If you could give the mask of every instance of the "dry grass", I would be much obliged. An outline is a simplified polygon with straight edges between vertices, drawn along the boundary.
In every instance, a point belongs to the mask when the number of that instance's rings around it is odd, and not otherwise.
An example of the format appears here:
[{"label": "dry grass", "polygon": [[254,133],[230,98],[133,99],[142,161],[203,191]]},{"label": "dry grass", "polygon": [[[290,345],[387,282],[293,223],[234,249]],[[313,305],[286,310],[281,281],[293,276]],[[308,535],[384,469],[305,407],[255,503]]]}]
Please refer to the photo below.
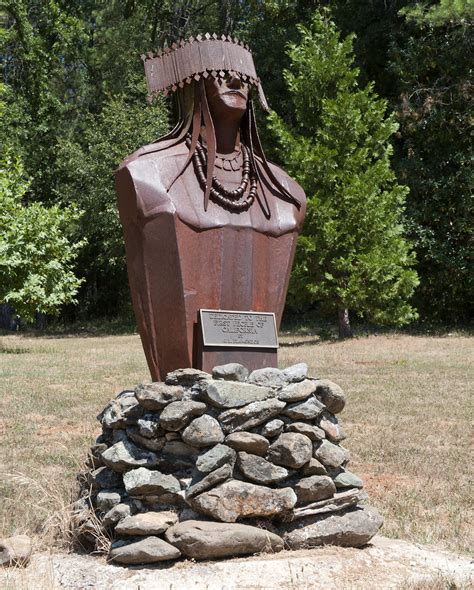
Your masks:
[{"label": "dry grass", "polygon": [[[443,337],[376,336],[339,343],[320,342],[316,337],[285,335],[281,339],[280,362],[282,366],[301,361],[308,362],[312,374],[333,379],[347,391],[348,403],[341,417],[348,434],[347,446],[352,452],[352,469],[364,478],[372,502],[383,511],[385,518],[384,534],[466,553],[472,545],[472,520],[469,432],[472,409],[469,387],[473,353],[472,339],[464,336]],[[2,446],[0,493],[0,535],[24,532],[35,533],[42,543],[51,543],[54,531],[61,528],[61,514],[70,501],[76,473],[86,456],[88,447],[100,430],[95,417],[112,395],[149,377],[138,335],[105,337],[0,337],[0,434]]]}]

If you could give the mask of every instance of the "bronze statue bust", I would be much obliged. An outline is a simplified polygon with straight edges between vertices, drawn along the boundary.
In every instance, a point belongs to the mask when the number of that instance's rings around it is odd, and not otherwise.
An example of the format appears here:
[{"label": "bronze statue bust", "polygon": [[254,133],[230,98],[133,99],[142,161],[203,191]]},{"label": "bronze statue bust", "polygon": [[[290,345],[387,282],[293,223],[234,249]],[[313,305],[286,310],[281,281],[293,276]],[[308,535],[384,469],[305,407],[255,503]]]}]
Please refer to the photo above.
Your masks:
[{"label": "bronze statue bust", "polygon": [[[123,162],[115,175],[119,210],[124,232],[129,279],[138,326],[152,378],[158,380],[176,368],[196,366],[197,316],[201,308],[274,312],[279,326],[283,309],[298,233],[305,214],[305,196],[302,188],[280,168],[266,161],[258,136],[251,94],[256,87],[264,109],[266,102],[248,48],[228,37],[207,36],[180,42],[156,56],[149,54],[144,59],[150,94],[173,91],[178,122],[171,133],[152,144],[142,147]],[[233,360],[255,369],[251,349],[233,352]],[[227,355],[216,352],[214,363],[230,361]],[[263,354],[258,362],[268,365],[276,362]]]}]

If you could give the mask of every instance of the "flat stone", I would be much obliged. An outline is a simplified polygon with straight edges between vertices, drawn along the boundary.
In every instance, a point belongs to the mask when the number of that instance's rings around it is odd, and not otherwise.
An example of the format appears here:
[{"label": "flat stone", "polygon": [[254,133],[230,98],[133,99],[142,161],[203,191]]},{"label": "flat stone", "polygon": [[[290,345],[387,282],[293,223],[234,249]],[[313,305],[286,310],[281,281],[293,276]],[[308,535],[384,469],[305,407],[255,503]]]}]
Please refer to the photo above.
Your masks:
[{"label": "flat stone", "polygon": [[286,368],[283,371],[286,381],[290,383],[295,382],[303,381],[307,376],[308,371],[308,367],[306,363],[299,363]]},{"label": "flat stone", "polygon": [[168,404],[175,401],[179,401],[183,398],[184,390],[182,386],[170,385],[160,382],[153,382],[151,383],[144,383],[137,386],[135,390],[135,396],[140,405],[147,410],[153,411],[162,409]]},{"label": "flat stone", "polygon": [[165,380],[166,384],[173,385],[181,385],[185,387],[190,387],[196,383],[211,378],[211,375],[205,372],[198,369],[190,368],[185,368],[183,369],[178,369],[167,374]]},{"label": "flat stone", "polygon": [[159,535],[178,522],[178,515],[174,512],[169,511],[157,512],[151,512],[140,513],[133,516],[129,516],[120,521],[115,528],[115,534],[122,536],[124,535],[129,536],[135,535],[140,536]]},{"label": "flat stone", "polygon": [[201,415],[206,411],[207,407],[205,403],[194,401],[179,401],[177,402],[172,402],[164,408],[160,416],[160,424],[163,429],[170,431],[177,431],[186,426],[193,417]]},{"label": "flat stone", "polygon": [[361,478],[349,471],[345,471],[340,473],[334,478],[334,482],[337,488],[349,488],[347,487],[354,488],[352,487],[359,488],[363,488],[363,482]]},{"label": "flat stone", "polygon": [[242,382],[246,380],[249,373],[246,367],[238,363],[229,363],[217,366],[213,368],[212,373],[212,377],[215,379],[219,379]]},{"label": "flat stone", "polygon": [[163,540],[153,536],[151,536],[137,542],[124,544],[120,542],[113,544],[107,559],[111,562],[129,565],[147,564],[180,558],[181,554],[177,548]]},{"label": "flat stone", "polygon": [[133,423],[143,414],[144,410],[140,405],[136,399],[133,391],[126,390],[117,395],[117,397],[109,402],[105,408],[97,417],[102,426],[106,428],[118,428],[126,426]]},{"label": "flat stone", "polygon": [[321,500],[324,500],[333,496],[336,491],[336,487],[333,481],[330,477],[322,475],[314,475],[299,480],[294,487],[298,500],[297,504],[300,505]]},{"label": "flat stone", "polygon": [[[346,464],[349,460],[350,456],[348,451],[342,447],[334,444],[324,439],[314,450],[314,457],[320,461],[324,465],[329,468],[336,469]],[[315,443],[316,446],[319,443]]]},{"label": "flat stone", "polygon": [[318,441],[324,439],[326,435],[324,430],[314,425],[302,422],[292,422],[286,426],[286,432],[294,432],[298,433],[303,434],[309,438],[313,441]]},{"label": "flat stone", "polygon": [[246,525],[189,520],[180,523],[167,530],[165,535],[166,539],[175,546],[179,548],[183,555],[195,559],[211,559],[253,554],[263,552],[277,552],[283,550],[283,541],[279,536],[263,529]]},{"label": "flat stone", "polygon": [[197,477],[192,479],[190,485],[186,490],[185,495],[186,499],[194,497],[225,481],[231,477],[233,472],[233,466],[229,464],[225,464],[206,475],[203,478],[201,473],[197,472]]},{"label": "flat stone", "polygon": [[96,497],[95,504],[98,510],[102,512],[106,513],[112,508],[117,505],[121,502],[121,497],[120,493],[112,491],[105,491],[105,490],[98,493]]},{"label": "flat stone", "polygon": [[280,413],[285,407],[286,403],[273,398],[262,401],[250,403],[242,408],[232,409],[226,411],[217,416],[223,430],[227,434],[233,432],[252,429],[256,427]]},{"label": "flat stone", "polygon": [[284,373],[280,370],[276,368],[267,367],[267,368],[258,369],[253,371],[248,378],[248,382],[265,387],[270,387],[278,389],[285,386],[287,383]]},{"label": "flat stone", "polygon": [[273,517],[285,513],[294,507],[297,499],[295,493],[291,488],[273,489],[263,486],[255,485],[244,481],[230,480],[196,497],[190,501],[192,508],[198,512],[202,513],[224,522],[234,522],[239,518],[262,517]]},{"label": "flat stone", "polygon": [[313,449],[311,440],[307,437],[301,434],[295,433],[283,433],[278,438],[270,447],[267,456],[269,460],[273,463],[294,469],[298,469],[310,460],[312,455]]},{"label": "flat stone", "polygon": [[336,414],[341,412],[345,406],[346,400],[345,395],[340,386],[327,379],[319,379],[315,380],[316,388],[316,395],[332,414]]},{"label": "flat stone", "polygon": [[145,468],[137,468],[123,475],[123,479],[126,491],[132,496],[153,495],[158,495],[170,493],[175,494],[181,490],[178,480],[172,475],[166,475],[158,471],[152,471]]},{"label": "flat stone", "polygon": [[23,534],[9,537],[0,540],[0,566],[4,566],[8,567],[12,566],[17,567],[22,567],[27,566],[31,558],[32,550],[32,541],[28,535]]},{"label": "flat stone", "polygon": [[331,442],[336,443],[340,442],[346,438],[346,435],[343,429],[339,423],[336,417],[328,412],[325,412],[320,420],[319,425],[321,429],[323,429],[327,437]]},{"label": "flat stone", "polygon": [[274,484],[282,481],[288,477],[289,473],[285,468],[276,466],[266,460],[262,457],[241,451],[238,453],[237,464],[240,470],[247,480],[248,479],[256,483],[265,485]]},{"label": "flat stone", "polygon": [[211,472],[225,464],[234,464],[236,459],[236,453],[234,449],[222,444],[217,444],[213,448],[199,456],[196,462],[196,469],[201,473],[206,474]]},{"label": "flat stone", "polygon": [[130,427],[132,428],[127,428],[126,433],[130,440],[138,445],[156,453],[161,450],[164,446],[166,442],[165,437],[152,438],[148,438],[141,435],[136,427]]},{"label": "flat stone", "polygon": [[115,525],[123,519],[131,515],[131,508],[129,504],[119,503],[112,507],[104,516],[102,520],[102,523],[104,527],[108,528]]},{"label": "flat stone", "polygon": [[291,524],[283,537],[286,545],[293,549],[303,549],[323,545],[334,545],[350,547],[361,547],[367,544],[370,540],[379,530],[383,523],[383,519],[377,510],[372,507],[365,507],[323,516],[311,516]]},{"label": "flat stone", "polygon": [[278,393],[278,399],[286,402],[291,403],[307,399],[311,395],[316,391],[315,382],[311,380],[305,379],[305,380],[293,383],[287,385],[282,389]]},{"label": "flat stone", "polygon": [[274,438],[280,435],[283,431],[285,424],[282,420],[278,419],[273,419],[268,422],[261,427],[259,432],[263,436],[269,439]]},{"label": "flat stone", "polygon": [[303,476],[319,475],[328,475],[328,471],[321,462],[314,458],[311,458],[309,462],[303,466],[302,471]]},{"label": "flat stone", "polygon": [[206,387],[201,389],[203,397],[212,405],[218,408],[223,409],[235,408],[244,406],[252,402],[261,401],[275,396],[275,391],[268,387],[263,387],[249,383],[243,383],[221,380],[223,381],[206,381]]},{"label": "flat stone", "polygon": [[310,397],[309,399],[303,402],[288,405],[282,413],[294,420],[312,420],[316,418],[325,410],[325,406],[320,401],[314,397]]},{"label": "flat stone", "polygon": [[225,439],[226,445],[238,451],[243,451],[261,456],[265,455],[269,447],[269,442],[265,437],[255,433],[243,432],[236,432],[228,435]]},{"label": "flat stone", "polygon": [[151,467],[158,465],[158,459],[155,453],[141,448],[126,439],[123,439],[112,446],[102,453],[102,458],[105,464],[115,471],[122,473],[131,468],[142,466]]},{"label": "flat stone", "polygon": [[182,433],[182,437],[184,442],[195,447],[201,448],[213,445],[217,443],[223,442],[224,438],[223,432],[217,420],[211,416],[205,414],[193,420]]}]

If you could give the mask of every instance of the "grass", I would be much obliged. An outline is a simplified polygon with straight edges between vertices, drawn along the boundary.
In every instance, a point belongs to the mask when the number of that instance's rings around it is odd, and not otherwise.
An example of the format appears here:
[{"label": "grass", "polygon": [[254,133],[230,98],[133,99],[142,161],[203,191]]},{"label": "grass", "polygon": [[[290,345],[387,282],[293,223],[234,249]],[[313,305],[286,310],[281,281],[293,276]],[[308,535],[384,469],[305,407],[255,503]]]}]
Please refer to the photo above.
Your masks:
[{"label": "grass", "polygon": [[[313,334],[284,333],[281,338],[280,363],[283,367],[302,360],[308,363],[311,374],[334,380],[346,390],[348,402],[341,419],[348,435],[346,445],[352,453],[351,470],[363,477],[372,503],[383,512],[385,519],[384,534],[415,542],[434,545],[459,552],[468,552],[473,545],[469,432],[472,409],[470,385],[472,381],[473,339],[463,335],[429,337],[397,334],[373,336],[342,342],[322,341]],[[0,337],[0,434],[2,445],[0,464],[0,536],[23,532],[33,533],[42,547],[52,544],[55,531],[62,528],[62,512],[72,498],[76,474],[87,454],[88,447],[100,432],[95,417],[107,401],[117,393],[149,377],[138,336],[33,336],[9,335]]]}]

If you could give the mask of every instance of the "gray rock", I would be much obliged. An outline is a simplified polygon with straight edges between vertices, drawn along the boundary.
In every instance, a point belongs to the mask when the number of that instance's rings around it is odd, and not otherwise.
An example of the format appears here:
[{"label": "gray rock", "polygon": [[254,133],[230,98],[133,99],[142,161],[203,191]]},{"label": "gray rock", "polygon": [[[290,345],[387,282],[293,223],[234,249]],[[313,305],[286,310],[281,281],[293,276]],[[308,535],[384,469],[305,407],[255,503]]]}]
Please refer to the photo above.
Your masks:
[{"label": "gray rock", "polygon": [[295,433],[283,433],[278,438],[270,447],[267,456],[272,463],[295,469],[299,469],[301,467],[311,459],[313,449],[311,440],[307,437],[301,434]]},{"label": "gray rock", "polygon": [[132,496],[171,494],[177,494],[181,489],[178,481],[173,475],[166,475],[158,471],[152,471],[145,468],[138,468],[124,474],[123,479],[126,491]]},{"label": "gray rock", "polygon": [[219,415],[218,419],[225,434],[233,432],[251,429],[274,417],[282,411],[286,404],[276,399],[271,398],[263,401],[250,403],[250,404],[241,408],[227,410]]},{"label": "gray rock", "polygon": [[163,429],[170,431],[177,431],[186,426],[193,417],[202,415],[206,411],[207,407],[205,403],[194,401],[179,401],[177,402],[172,402],[164,408],[160,416],[160,424]]},{"label": "gray rock", "polygon": [[331,413],[336,414],[342,411],[346,402],[345,395],[341,387],[329,380],[325,379],[315,380],[316,388],[316,396],[318,397]]},{"label": "gray rock", "polygon": [[314,425],[302,422],[292,422],[286,426],[286,432],[294,432],[298,433],[303,434],[309,438],[313,441],[318,441],[324,439],[326,435],[325,434],[324,430]]},{"label": "gray rock", "polygon": [[139,434],[138,428],[133,427],[131,428],[127,428],[126,433],[129,439],[138,445],[143,447],[151,451],[156,452],[160,451],[164,446],[166,441],[165,437],[153,438],[148,438],[144,437]]},{"label": "gray rock", "polygon": [[261,435],[269,439],[274,438],[280,435],[283,431],[285,423],[279,419],[273,419],[262,426],[259,431]]},{"label": "gray rock", "polygon": [[273,489],[264,486],[260,486],[237,480],[230,480],[196,497],[190,501],[192,508],[198,512],[202,513],[224,522],[235,522],[238,518],[263,517],[272,517],[283,514],[292,509],[296,503],[296,494],[291,488]]},{"label": "gray rock", "polygon": [[198,521],[189,520],[175,525],[166,532],[165,536],[168,541],[180,549],[185,556],[196,559],[211,559],[244,555],[262,552],[275,552],[283,550],[283,542],[280,537],[266,530],[248,525]]},{"label": "gray rock", "polygon": [[268,387],[263,387],[248,383],[241,383],[230,381],[206,381],[206,387],[201,389],[204,399],[214,406],[221,409],[227,409],[241,407],[246,405],[252,402],[261,401],[275,396],[275,391]]},{"label": "gray rock", "polygon": [[295,485],[294,489],[298,499],[298,505],[306,504],[308,503],[326,499],[332,497],[336,492],[336,487],[333,481],[330,477],[322,475],[314,475],[312,476],[300,479]]},{"label": "gray rock", "polygon": [[336,443],[340,442],[346,438],[346,435],[343,429],[340,425],[336,417],[329,413],[330,412],[325,412],[322,417],[319,423],[320,427],[325,431],[327,437],[331,442]]},{"label": "gray rock", "polygon": [[307,399],[311,395],[316,391],[315,382],[306,378],[305,380],[289,384],[285,386],[282,390],[278,392],[278,399],[286,402],[291,403]]},{"label": "gray rock", "polygon": [[328,471],[321,462],[314,458],[311,458],[309,462],[303,466],[302,471],[303,476],[319,475],[328,475]]},{"label": "gray rock", "polygon": [[89,473],[89,482],[90,486],[94,489],[100,488],[103,489],[107,489],[120,487],[122,483],[122,479],[120,474],[112,470],[109,467],[103,466]]},{"label": "gray rock", "polygon": [[150,414],[146,414],[137,421],[137,425],[139,433],[142,437],[149,438],[164,436],[164,433],[161,429],[159,423],[159,417],[155,415]]},{"label": "gray rock", "polygon": [[197,454],[198,451],[195,447],[191,446],[180,440],[173,440],[167,441],[163,449],[163,454],[166,455],[181,457],[189,457]]},{"label": "gray rock", "polygon": [[242,365],[238,363],[230,363],[214,367],[212,371],[212,375],[214,379],[219,379],[242,382],[246,380],[249,373],[247,369]]},{"label": "gray rock", "polygon": [[256,483],[265,485],[274,484],[282,481],[288,477],[289,473],[285,468],[276,466],[266,460],[262,457],[241,451],[238,453],[237,464],[244,477]]},{"label": "gray rock", "polygon": [[112,508],[117,505],[121,502],[121,497],[120,493],[111,491],[102,491],[97,494],[95,502],[96,508],[102,512],[106,513]]},{"label": "gray rock", "polygon": [[165,380],[166,384],[173,385],[181,385],[185,387],[190,387],[196,383],[211,378],[211,375],[205,372],[198,369],[190,368],[185,368],[183,369],[178,369],[167,374]]},{"label": "gray rock", "polygon": [[231,477],[233,472],[233,466],[229,464],[225,464],[203,477],[198,471],[197,473],[197,477],[192,480],[190,485],[186,490],[186,499],[194,497],[223,482]]},{"label": "gray rock", "polygon": [[154,536],[150,536],[136,542],[126,544],[119,542],[113,544],[108,556],[108,561],[116,563],[130,565],[146,564],[175,559],[179,558],[181,554],[179,550],[165,541]]},{"label": "gray rock", "polygon": [[303,381],[307,376],[308,371],[308,367],[306,363],[299,363],[286,368],[283,371],[286,381],[290,383],[295,382]]},{"label": "gray rock", "polygon": [[115,525],[123,519],[131,515],[131,508],[129,504],[119,503],[112,507],[104,516],[102,520],[102,524],[106,529]]},{"label": "gray rock", "polygon": [[120,428],[133,423],[142,415],[144,411],[137,401],[133,391],[123,391],[116,398],[110,401],[102,412],[96,417],[104,428]]},{"label": "gray rock", "polygon": [[142,466],[152,467],[157,465],[158,459],[155,453],[140,448],[128,440],[124,439],[115,444],[102,453],[102,458],[105,464],[115,471],[122,473],[131,468]]},{"label": "gray rock", "polygon": [[182,399],[184,392],[183,388],[179,386],[168,385],[161,382],[155,382],[151,383],[139,384],[135,390],[135,396],[140,405],[147,410],[155,411],[164,408],[167,404],[175,401],[179,401]]},{"label": "gray rock", "polygon": [[195,418],[183,432],[182,435],[183,441],[188,444],[199,448],[213,445],[217,443],[223,442],[224,438],[223,432],[217,420],[211,416],[206,414],[196,418]]},{"label": "gray rock", "polygon": [[266,367],[268,368],[264,368],[255,370],[249,375],[248,380],[249,383],[253,383],[260,386],[276,388],[277,389],[285,386],[287,383],[284,373],[280,370],[276,368]]},{"label": "gray rock", "polygon": [[312,420],[316,418],[325,410],[325,406],[320,401],[314,397],[310,397],[309,399],[303,402],[288,405],[282,413],[294,420]]},{"label": "gray rock", "polygon": [[4,566],[8,567],[12,566],[17,567],[22,567],[27,566],[31,558],[32,550],[32,541],[28,535],[23,534],[5,538],[0,540],[0,566]]},{"label": "gray rock", "polygon": [[334,478],[334,482],[337,488],[363,488],[363,481],[356,475],[349,471],[345,471],[340,473]]},{"label": "gray rock", "polygon": [[201,474],[206,474],[211,472],[225,464],[234,464],[236,459],[236,453],[234,449],[222,444],[217,444],[216,446],[199,456],[196,462],[196,468]]},{"label": "gray rock", "polygon": [[178,515],[174,512],[169,511],[157,512],[151,512],[140,513],[133,516],[129,516],[120,521],[115,528],[115,534],[122,536],[130,536],[135,535],[140,536],[159,535],[178,522]]},{"label": "gray rock", "polygon": [[342,447],[334,444],[324,439],[319,446],[315,446],[319,443],[315,443],[314,456],[317,459],[326,467],[336,469],[346,464],[349,460],[350,456],[348,451]]},{"label": "gray rock", "polygon": [[237,451],[243,451],[261,456],[265,455],[269,447],[269,441],[263,436],[254,433],[242,432],[236,432],[228,435],[225,439],[225,444]]},{"label": "gray rock", "polygon": [[301,549],[324,545],[333,545],[355,547],[365,546],[379,530],[383,523],[383,519],[376,509],[371,507],[365,507],[327,515],[311,516],[291,524],[284,536],[285,545],[293,549]]}]

